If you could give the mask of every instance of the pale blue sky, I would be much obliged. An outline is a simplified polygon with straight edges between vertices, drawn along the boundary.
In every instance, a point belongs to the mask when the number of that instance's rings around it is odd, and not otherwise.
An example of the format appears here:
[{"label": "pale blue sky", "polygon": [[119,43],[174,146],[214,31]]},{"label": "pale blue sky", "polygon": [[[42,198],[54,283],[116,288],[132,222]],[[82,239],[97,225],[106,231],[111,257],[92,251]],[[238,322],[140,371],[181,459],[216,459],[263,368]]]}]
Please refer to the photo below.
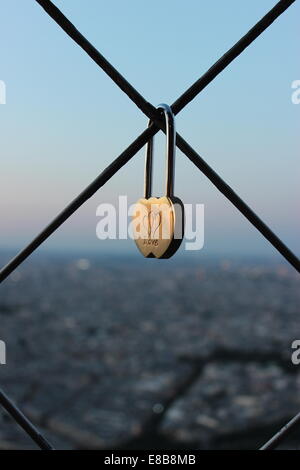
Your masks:
[{"label": "pale blue sky", "polygon": [[[0,105],[1,165],[0,200],[0,246],[19,249],[35,235],[145,128],[147,120],[136,107],[65,33],[51,20],[34,0],[0,0],[0,79],[5,81],[7,88],[7,105]],[[291,103],[291,81],[300,79],[299,54],[299,29],[300,7],[299,1],[285,13],[177,117],[177,129],[194,147],[295,252],[299,252],[299,106]],[[161,102],[171,103],[277,2],[270,0],[241,1],[237,0],[186,1],[102,0],[56,0],[55,2],[77,27],[154,106]],[[205,203],[205,253],[261,253],[272,255],[274,250],[189,161],[178,151],[177,156],[175,192],[184,202]],[[131,253],[135,251],[133,242],[117,241],[107,243],[96,239],[96,206],[102,202],[114,202],[119,194],[127,194],[131,204],[143,194],[143,152],[141,152],[44,244],[45,248],[115,250]],[[156,139],[155,164],[155,196],[163,192],[164,168],[164,142],[162,135]]]}]

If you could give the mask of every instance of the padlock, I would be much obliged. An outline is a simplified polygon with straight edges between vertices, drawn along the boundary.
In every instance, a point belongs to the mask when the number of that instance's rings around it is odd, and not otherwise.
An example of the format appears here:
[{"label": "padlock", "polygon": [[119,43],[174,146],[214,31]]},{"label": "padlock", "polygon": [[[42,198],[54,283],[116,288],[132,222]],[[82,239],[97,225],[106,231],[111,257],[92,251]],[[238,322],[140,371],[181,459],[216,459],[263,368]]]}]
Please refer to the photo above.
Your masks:
[{"label": "padlock", "polygon": [[153,138],[147,143],[145,159],[145,168],[144,197],[139,200],[136,205],[133,217],[133,233],[136,244],[142,254],[148,258],[170,258],[177,250],[181,244],[184,232],[184,207],[182,201],[173,194],[174,190],[175,146],[176,133],[174,116],[170,107],[166,104],[162,104],[157,107],[162,110],[166,121],[166,163],[167,167],[166,176],[166,195],[162,197],[158,198],[151,196],[152,188],[153,144]]}]

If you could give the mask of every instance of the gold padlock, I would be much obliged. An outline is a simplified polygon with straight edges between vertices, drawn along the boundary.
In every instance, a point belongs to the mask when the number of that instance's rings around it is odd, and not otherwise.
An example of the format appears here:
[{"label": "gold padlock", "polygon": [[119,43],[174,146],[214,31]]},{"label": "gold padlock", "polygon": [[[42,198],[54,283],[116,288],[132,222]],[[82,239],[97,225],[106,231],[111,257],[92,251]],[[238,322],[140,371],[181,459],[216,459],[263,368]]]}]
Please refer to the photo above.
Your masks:
[{"label": "gold padlock", "polygon": [[182,201],[173,194],[174,188],[175,146],[176,133],[174,116],[170,107],[166,104],[162,104],[157,107],[162,110],[164,114],[166,122],[166,158],[167,162],[166,191],[166,195],[159,198],[151,197],[152,187],[153,138],[147,143],[145,161],[145,169],[144,198],[139,199],[135,207],[133,218],[133,231],[135,242],[138,248],[143,255],[148,258],[152,257],[159,258],[170,258],[177,250],[181,244],[184,232],[184,207]]}]

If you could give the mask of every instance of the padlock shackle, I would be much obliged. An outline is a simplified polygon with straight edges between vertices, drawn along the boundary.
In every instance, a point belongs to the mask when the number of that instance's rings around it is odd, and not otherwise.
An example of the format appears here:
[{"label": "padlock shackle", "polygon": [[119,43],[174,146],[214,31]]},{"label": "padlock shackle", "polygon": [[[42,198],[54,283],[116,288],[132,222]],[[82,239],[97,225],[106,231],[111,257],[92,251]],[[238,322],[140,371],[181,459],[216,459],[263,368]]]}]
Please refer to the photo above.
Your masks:
[{"label": "padlock shackle", "polygon": [[[165,116],[166,128],[166,167],[167,165],[166,174],[166,197],[173,197],[174,187],[174,179],[175,157],[175,146],[176,132],[174,115],[171,108],[166,104],[161,104],[156,108],[162,110]],[[148,142],[146,147],[145,162],[144,196],[146,199],[150,198],[152,191],[152,180],[153,158],[153,148],[154,140],[152,137]],[[149,120],[148,128],[153,123]]]}]

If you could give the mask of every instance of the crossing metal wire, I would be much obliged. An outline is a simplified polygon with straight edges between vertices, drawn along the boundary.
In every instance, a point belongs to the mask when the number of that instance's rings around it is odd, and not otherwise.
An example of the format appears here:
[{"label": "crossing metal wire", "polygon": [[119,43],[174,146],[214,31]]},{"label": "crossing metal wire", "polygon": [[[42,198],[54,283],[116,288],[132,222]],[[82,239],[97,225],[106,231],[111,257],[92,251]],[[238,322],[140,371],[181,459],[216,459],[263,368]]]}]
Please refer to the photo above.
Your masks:
[{"label": "crossing metal wire", "polygon": [[[159,111],[140,94],[75,27],[50,0],[35,0],[48,14],[92,59],[137,106],[153,123],[146,129],[87,187],[38,235],[5,266],[0,270],[0,284],[83,204],[92,196],[154,136],[159,130],[166,131],[164,121]],[[217,188],[282,255],[296,270],[300,273],[300,260],[235,192],[177,132],[176,137],[176,145]],[[204,89],[219,74],[261,34],[288,8],[297,0],[281,0],[205,73],[191,86],[171,105],[172,111],[176,115]],[[35,427],[9,399],[4,392],[0,392],[0,403],[15,420],[38,445],[42,450],[54,449]],[[264,450],[276,448],[285,438],[300,422],[300,413],[260,449]]]}]

